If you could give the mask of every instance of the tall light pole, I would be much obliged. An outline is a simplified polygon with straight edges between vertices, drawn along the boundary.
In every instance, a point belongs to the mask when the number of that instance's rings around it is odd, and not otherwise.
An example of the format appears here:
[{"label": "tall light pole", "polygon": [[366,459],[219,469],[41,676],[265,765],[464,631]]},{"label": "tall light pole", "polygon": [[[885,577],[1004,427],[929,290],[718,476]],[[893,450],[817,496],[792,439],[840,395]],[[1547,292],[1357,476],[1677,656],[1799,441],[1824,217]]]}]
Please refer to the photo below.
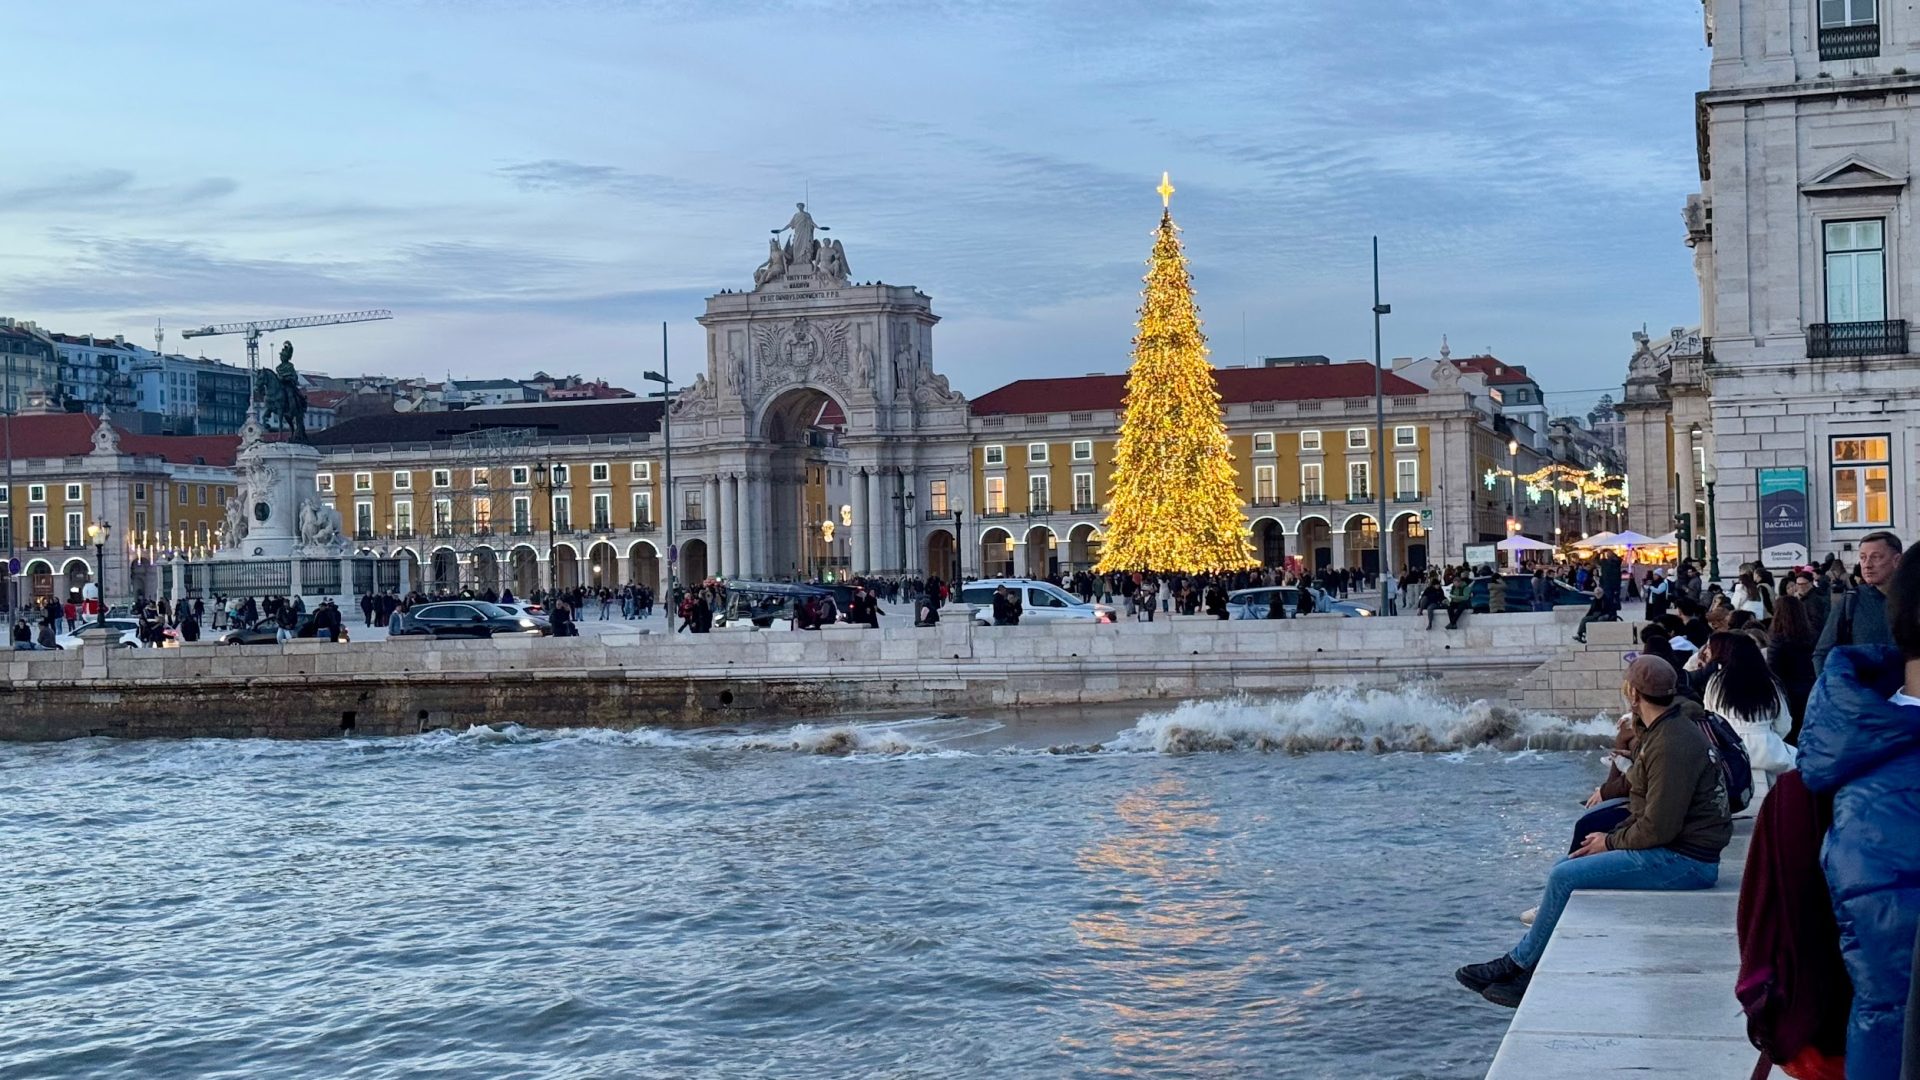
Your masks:
[{"label": "tall light pole", "polygon": [[112,527],[103,518],[89,525],[87,531],[96,548],[96,570],[97,576],[96,591],[100,608],[100,619],[104,621],[109,605],[105,588],[106,576],[104,569],[104,548]]},{"label": "tall light pole", "polygon": [[14,366],[13,353],[8,352],[5,361],[4,399],[0,399],[0,406],[4,406],[4,414],[0,416],[0,427],[4,427],[5,477],[7,497],[6,510],[7,531],[6,540],[8,564],[6,580],[9,627],[12,623],[17,609],[17,596],[18,576],[13,565],[16,557],[12,495],[13,485],[13,457],[11,443],[11,421],[14,411],[13,370]]},{"label": "tall light pole", "polygon": [[955,560],[955,578],[952,584],[957,587],[964,579],[963,515],[964,511],[964,501],[958,497],[949,501],[954,520]]},{"label": "tall light pole", "polygon": [[1522,532],[1517,514],[1517,458],[1518,444],[1516,439],[1510,438],[1507,447],[1509,454],[1508,476],[1509,480],[1509,536]]},{"label": "tall light pole", "polygon": [[1374,478],[1378,494],[1377,553],[1379,588],[1379,614],[1388,615],[1390,539],[1388,534],[1385,479],[1387,456],[1384,419],[1383,368],[1381,319],[1392,310],[1380,301],[1378,235],[1372,237],[1373,305],[1372,310],[1374,323],[1376,428],[1375,437],[1377,469]]},{"label": "tall light pole", "polygon": [[670,408],[671,404],[671,383],[668,350],[667,322],[662,320],[662,368],[661,372],[647,371],[643,373],[643,380],[660,383],[660,396],[662,403],[662,425],[664,444],[663,467],[663,492],[665,503],[666,541],[668,546],[665,603],[670,607],[674,603],[677,559],[678,554],[675,539]]}]

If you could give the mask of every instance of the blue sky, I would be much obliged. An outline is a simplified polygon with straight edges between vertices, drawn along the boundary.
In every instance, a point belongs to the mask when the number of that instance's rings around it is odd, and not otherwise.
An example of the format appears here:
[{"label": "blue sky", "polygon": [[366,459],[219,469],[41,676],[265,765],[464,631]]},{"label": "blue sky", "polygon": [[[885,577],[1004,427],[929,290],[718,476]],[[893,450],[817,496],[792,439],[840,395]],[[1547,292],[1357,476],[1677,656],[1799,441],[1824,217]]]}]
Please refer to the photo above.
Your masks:
[{"label": "blue sky", "polygon": [[[684,371],[699,357],[702,298],[749,285],[769,233],[802,197],[845,244],[854,277],[921,286],[942,316],[933,359],[961,391],[978,394],[1019,376],[1123,371],[1162,168],[1169,171],[1216,363],[1269,354],[1371,355],[1368,236],[1381,234],[1388,356],[1486,351],[1528,366],[1571,408],[1623,377],[1633,329],[1697,323],[1699,306],[1679,208],[1696,187],[1691,95],[1704,84],[1707,57],[1696,0],[1262,2],[729,0],[725,3],[476,0],[362,3],[1,3],[12,42],[0,106],[10,137],[0,180],[0,311],[71,332],[120,333],[149,344],[156,316],[175,330],[209,321],[390,306],[395,321],[296,333],[301,359],[321,371],[473,376],[575,371],[632,386],[656,360],[662,319]],[[234,339],[202,340],[209,355],[240,356]]]}]

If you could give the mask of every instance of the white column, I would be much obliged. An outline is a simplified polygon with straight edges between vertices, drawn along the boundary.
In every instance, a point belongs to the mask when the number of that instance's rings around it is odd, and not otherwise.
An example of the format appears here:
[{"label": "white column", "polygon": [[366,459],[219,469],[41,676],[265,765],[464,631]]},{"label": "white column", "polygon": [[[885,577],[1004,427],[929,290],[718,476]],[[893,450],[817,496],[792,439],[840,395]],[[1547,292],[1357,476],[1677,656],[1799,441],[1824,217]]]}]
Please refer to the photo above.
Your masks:
[{"label": "white column", "polygon": [[871,532],[869,553],[871,571],[879,572],[884,568],[890,568],[898,553],[889,544],[894,531],[888,527],[892,520],[894,508],[888,489],[887,477],[877,469],[869,479],[868,516]]},{"label": "white column", "polygon": [[750,473],[741,473],[735,480],[735,520],[738,526],[739,577],[755,578],[761,574],[760,560],[758,556],[757,525],[754,507],[754,479]]},{"label": "white column", "polygon": [[719,539],[726,576],[737,577],[741,575],[741,551],[739,542],[740,522],[736,514],[738,503],[737,499],[738,477],[728,473],[719,479],[719,516],[720,520]]},{"label": "white column", "polygon": [[722,576],[725,570],[720,520],[722,512],[722,486],[720,478],[716,475],[707,477],[705,484],[704,516],[706,520],[707,574],[716,577]]},{"label": "white column", "polygon": [[1346,533],[1344,529],[1330,530],[1331,546],[1331,568],[1336,569],[1346,568]]},{"label": "white column", "polygon": [[869,565],[867,524],[869,476],[865,468],[854,470],[852,477],[850,501],[855,519],[851,528],[851,561],[850,572],[857,574],[866,572]]}]

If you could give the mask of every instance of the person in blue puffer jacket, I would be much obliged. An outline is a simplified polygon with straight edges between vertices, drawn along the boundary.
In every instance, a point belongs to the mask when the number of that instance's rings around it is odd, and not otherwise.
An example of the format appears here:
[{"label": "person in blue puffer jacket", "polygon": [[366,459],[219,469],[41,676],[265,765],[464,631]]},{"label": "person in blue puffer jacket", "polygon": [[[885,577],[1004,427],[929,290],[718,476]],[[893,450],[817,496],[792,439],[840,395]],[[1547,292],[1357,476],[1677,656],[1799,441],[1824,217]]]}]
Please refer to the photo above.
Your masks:
[{"label": "person in blue puffer jacket", "polygon": [[1798,769],[1810,790],[1833,797],[1833,820],[1821,858],[1840,931],[1843,959],[1856,991],[1848,1029],[1846,1072],[1849,1080],[1897,1080],[1901,1072],[1902,1038],[1920,916],[1920,547],[1903,555],[1887,590],[1887,618],[1895,646],[1873,645],[1835,648],[1812,695],[1799,745]]}]

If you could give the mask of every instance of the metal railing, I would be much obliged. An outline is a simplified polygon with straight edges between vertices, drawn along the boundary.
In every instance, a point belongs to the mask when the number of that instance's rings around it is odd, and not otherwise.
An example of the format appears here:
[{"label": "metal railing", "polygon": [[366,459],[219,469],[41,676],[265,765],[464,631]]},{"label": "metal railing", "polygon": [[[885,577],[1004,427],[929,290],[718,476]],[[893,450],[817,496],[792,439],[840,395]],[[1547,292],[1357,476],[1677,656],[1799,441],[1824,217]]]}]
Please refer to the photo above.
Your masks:
[{"label": "metal railing", "polygon": [[1073,504],[1071,513],[1082,514],[1101,512],[1102,507],[1097,504],[1077,502]]},{"label": "metal railing", "polygon": [[632,522],[629,527],[628,531],[632,533],[652,533],[658,530],[657,523],[649,519]]},{"label": "metal railing", "polygon": [[1421,501],[1424,496],[1418,490],[1401,492],[1395,495],[1394,501],[1398,503],[1408,503]]},{"label": "metal railing", "polygon": [[1907,324],[1903,319],[1838,323],[1812,323],[1808,329],[1808,356],[1812,358],[1899,355],[1908,352]]},{"label": "metal railing", "polygon": [[1818,46],[1820,60],[1843,60],[1875,57],[1880,54],[1880,30],[1878,22],[1860,25],[1819,28]]},{"label": "metal railing", "polygon": [[707,527],[707,520],[703,518],[682,518],[678,526],[684,530],[705,530]]}]

